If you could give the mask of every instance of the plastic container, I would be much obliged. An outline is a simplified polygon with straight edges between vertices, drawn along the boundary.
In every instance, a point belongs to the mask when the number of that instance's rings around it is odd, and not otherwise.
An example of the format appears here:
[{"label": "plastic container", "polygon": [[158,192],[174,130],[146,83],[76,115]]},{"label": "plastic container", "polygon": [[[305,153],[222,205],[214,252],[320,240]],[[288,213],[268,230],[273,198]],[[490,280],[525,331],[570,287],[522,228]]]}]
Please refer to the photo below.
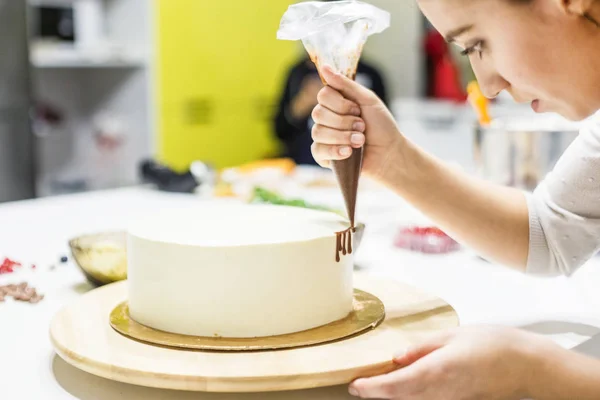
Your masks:
[{"label": "plastic container", "polygon": [[394,247],[427,254],[444,254],[454,252],[461,249],[460,244],[451,238],[439,228],[433,227],[405,227],[400,229],[394,240]]}]

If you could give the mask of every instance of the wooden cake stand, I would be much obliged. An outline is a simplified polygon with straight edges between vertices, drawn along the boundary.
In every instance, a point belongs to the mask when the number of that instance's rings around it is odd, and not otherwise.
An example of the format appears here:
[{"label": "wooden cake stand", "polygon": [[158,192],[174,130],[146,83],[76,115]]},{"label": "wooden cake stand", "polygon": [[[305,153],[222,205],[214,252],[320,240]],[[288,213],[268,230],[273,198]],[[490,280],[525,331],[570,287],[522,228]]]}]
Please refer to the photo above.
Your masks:
[{"label": "wooden cake stand", "polygon": [[112,328],[109,320],[112,311],[127,299],[127,286],[125,282],[116,283],[95,290],[85,295],[75,303],[64,308],[53,318],[50,331],[51,339],[56,351],[65,361],[86,372],[113,380],[142,386],[169,389],[214,392],[258,392],[292,390],[347,384],[359,377],[371,376],[389,372],[396,368],[391,360],[392,356],[429,333],[458,326],[458,317],[454,309],[442,300],[401,283],[370,277],[358,272],[355,276],[355,287],[378,297],[385,306],[385,320],[374,329],[346,339],[319,345],[282,350],[251,352],[224,352],[189,350],[158,346],[131,339]]}]

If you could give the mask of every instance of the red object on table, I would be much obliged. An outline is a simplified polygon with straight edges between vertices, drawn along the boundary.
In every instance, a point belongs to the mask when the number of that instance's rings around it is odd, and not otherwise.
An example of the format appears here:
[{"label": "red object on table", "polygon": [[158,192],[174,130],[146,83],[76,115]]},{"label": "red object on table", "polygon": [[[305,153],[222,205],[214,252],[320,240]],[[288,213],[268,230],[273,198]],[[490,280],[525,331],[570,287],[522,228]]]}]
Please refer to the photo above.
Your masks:
[{"label": "red object on table", "polygon": [[20,263],[15,261],[8,258],[4,258],[3,262],[0,265],[0,275],[3,274],[13,273],[15,267],[20,267],[23,265]]},{"label": "red object on table", "polygon": [[394,240],[395,247],[428,254],[444,254],[460,250],[460,244],[450,237],[440,229],[435,227],[407,227],[400,230]]}]

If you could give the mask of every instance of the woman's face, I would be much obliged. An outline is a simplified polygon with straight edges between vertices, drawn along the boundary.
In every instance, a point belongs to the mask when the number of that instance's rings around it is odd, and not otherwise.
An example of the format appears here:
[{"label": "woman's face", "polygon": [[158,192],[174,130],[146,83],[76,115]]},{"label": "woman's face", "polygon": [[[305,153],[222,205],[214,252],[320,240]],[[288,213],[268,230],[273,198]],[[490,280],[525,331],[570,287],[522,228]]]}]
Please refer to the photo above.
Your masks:
[{"label": "woman's face", "polygon": [[578,120],[588,117],[600,108],[600,28],[579,14],[571,11],[574,4],[588,9],[589,15],[595,15],[597,3],[592,0],[570,0],[533,0],[529,1],[493,0],[419,0],[419,5],[426,16],[441,34],[467,52],[480,85],[486,96],[492,98],[503,90],[508,91],[517,102],[531,103],[533,109],[538,112],[556,112],[570,119]]}]

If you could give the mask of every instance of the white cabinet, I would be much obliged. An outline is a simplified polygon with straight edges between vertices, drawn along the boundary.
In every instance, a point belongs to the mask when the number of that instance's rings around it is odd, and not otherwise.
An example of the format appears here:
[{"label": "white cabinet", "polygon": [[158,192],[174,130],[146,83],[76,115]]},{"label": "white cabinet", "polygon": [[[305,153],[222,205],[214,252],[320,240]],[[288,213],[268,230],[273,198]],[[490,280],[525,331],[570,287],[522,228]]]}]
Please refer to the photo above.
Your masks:
[{"label": "white cabinet", "polygon": [[[150,157],[154,154],[153,89],[152,65],[153,57],[152,10],[153,2],[148,0],[30,0],[30,57],[33,81],[32,90],[36,103],[59,113],[61,123],[36,122],[34,126],[37,136],[38,170],[37,189],[40,196],[127,185],[137,182],[137,165],[142,158]],[[37,8],[61,6],[73,11],[74,41],[41,39],[33,33],[40,22]]]}]

